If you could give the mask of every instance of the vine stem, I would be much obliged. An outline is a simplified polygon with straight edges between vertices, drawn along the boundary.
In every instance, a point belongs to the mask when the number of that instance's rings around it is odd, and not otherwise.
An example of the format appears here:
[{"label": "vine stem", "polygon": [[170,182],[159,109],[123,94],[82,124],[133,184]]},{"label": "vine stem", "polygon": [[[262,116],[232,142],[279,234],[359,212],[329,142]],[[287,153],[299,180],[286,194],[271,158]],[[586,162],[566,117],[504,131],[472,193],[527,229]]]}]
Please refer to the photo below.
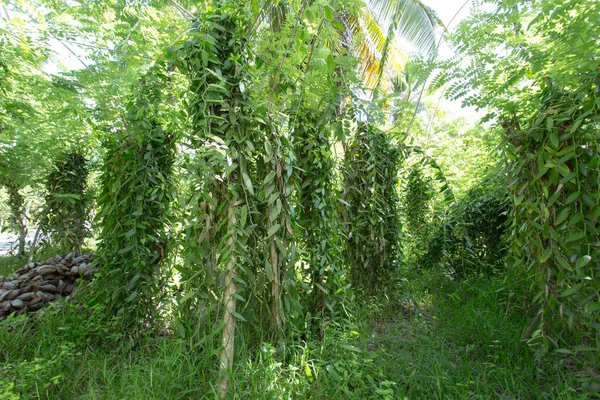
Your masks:
[{"label": "vine stem", "polygon": [[236,219],[234,207],[234,199],[232,194],[230,194],[227,216],[228,220],[228,232],[227,247],[229,251],[229,258],[226,265],[226,286],[223,300],[225,307],[223,319],[224,327],[222,333],[222,343],[220,357],[220,371],[221,379],[216,387],[221,400],[225,400],[229,391],[229,375],[232,371],[234,358],[235,322],[236,298],[237,288],[235,280],[237,276],[237,270],[234,253],[235,245],[235,235]]},{"label": "vine stem", "polygon": [[[273,301],[273,309],[272,311],[274,316],[277,329],[280,333],[283,323],[282,319],[281,298],[280,268],[279,267],[277,250],[274,236],[269,237],[270,260],[274,278],[271,284],[271,289]],[[268,229],[271,229],[273,224],[270,217],[272,209],[270,205],[268,208]]]}]

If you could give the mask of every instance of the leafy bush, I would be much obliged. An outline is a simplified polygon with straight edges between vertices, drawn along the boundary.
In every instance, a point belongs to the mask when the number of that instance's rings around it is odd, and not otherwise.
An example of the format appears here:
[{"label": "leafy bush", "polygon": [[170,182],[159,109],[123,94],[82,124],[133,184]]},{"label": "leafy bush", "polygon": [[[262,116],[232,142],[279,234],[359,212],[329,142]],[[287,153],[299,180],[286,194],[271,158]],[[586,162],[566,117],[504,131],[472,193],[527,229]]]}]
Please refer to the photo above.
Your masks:
[{"label": "leafy bush", "polygon": [[457,278],[461,278],[473,274],[492,274],[500,264],[506,252],[502,239],[505,229],[505,223],[507,219],[508,202],[506,189],[494,184],[491,180],[486,180],[470,189],[462,199],[452,204],[450,208],[440,218],[427,246],[427,250],[421,261],[421,265],[429,266],[440,265]]},{"label": "leafy bush", "polygon": [[46,185],[45,207],[40,221],[43,232],[51,235],[53,243],[65,251],[75,250],[80,253],[85,237],[89,235],[89,228],[90,198],[87,185],[88,171],[87,161],[83,155],[73,152],[59,156],[55,163],[55,169],[48,177]]}]

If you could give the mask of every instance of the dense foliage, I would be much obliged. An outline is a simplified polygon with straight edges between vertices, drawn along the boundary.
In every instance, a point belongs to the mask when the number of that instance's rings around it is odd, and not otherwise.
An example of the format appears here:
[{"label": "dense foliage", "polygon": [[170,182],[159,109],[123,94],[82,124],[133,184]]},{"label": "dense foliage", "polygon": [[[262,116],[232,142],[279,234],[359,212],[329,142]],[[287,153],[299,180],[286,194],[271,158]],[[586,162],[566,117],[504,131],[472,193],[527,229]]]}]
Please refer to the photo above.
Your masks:
[{"label": "dense foliage", "polygon": [[86,158],[78,153],[68,153],[58,159],[55,165],[56,169],[47,178],[46,186],[45,207],[42,212],[40,224],[44,232],[50,235],[54,245],[65,250],[74,250],[80,253],[85,239],[89,234],[89,227],[90,197],[88,191],[88,167]]},{"label": "dense foliage", "polygon": [[385,287],[393,277],[399,261],[399,240],[400,222],[397,209],[398,204],[397,183],[400,152],[381,131],[370,128],[361,124],[358,128],[354,141],[349,144],[346,156],[344,191],[345,200],[349,205],[347,209],[349,223],[347,247],[348,263],[351,267],[352,282],[355,288],[364,290],[369,295]]},{"label": "dense foliage", "polygon": [[509,210],[506,190],[501,186],[487,180],[471,188],[460,200],[453,204],[441,215],[432,217],[438,220],[433,224],[433,231],[428,239],[426,252],[421,255],[420,264],[429,267],[441,266],[450,274],[459,279],[478,274],[492,274],[495,270],[502,269],[503,259],[506,253],[506,247],[503,237],[505,233],[507,216]]},{"label": "dense foliage", "polygon": [[[534,300],[540,309],[523,337],[541,338],[545,351],[559,347],[565,352],[580,351],[595,359],[599,343],[598,318],[600,310],[598,295],[598,242],[600,235],[597,227],[598,199],[598,77],[600,62],[598,50],[600,4],[589,1],[569,1],[558,4],[550,2],[513,5],[496,1],[497,12],[479,12],[464,24],[457,38],[460,47],[471,60],[468,66],[456,69],[450,74],[455,81],[449,91],[455,96],[466,94],[465,102],[490,109],[489,116],[504,132],[509,188],[512,193],[509,244],[516,271],[533,277],[539,288]],[[567,330],[576,335],[576,340],[565,340]],[[499,55],[495,44],[505,47]]]},{"label": "dense foliage", "polygon": [[[97,263],[105,267],[95,283],[94,301],[108,305],[108,309],[121,317],[125,325],[137,332],[142,324],[154,321],[157,315],[157,297],[162,291],[165,274],[161,267],[168,251],[169,210],[173,192],[172,170],[174,154],[174,134],[164,129],[161,123],[160,104],[163,97],[162,91],[168,78],[159,63],[151,74],[141,77],[135,90],[133,100],[129,103],[126,123],[123,130],[119,130],[107,144],[108,149],[102,170],[101,183],[102,190],[98,197],[99,213],[102,228],[100,232]],[[122,174],[129,170],[131,174]]]},{"label": "dense foliage", "polygon": [[[154,398],[392,398],[432,396],[422,385],[430,385],[440,398],[586,396],[598,389],[598,352],[600,348],[600,144],[598,106],[600,79],[600,3],[591,0],[473,1],[470,14],[448,38],[458,55],[448,60],[434,58],[446,32],[435,12],[418,0],[242,1],[177,2],[10,0],[0,7],[0,194],[2,219],[18,234],[18,256],[25,256],[28,231],[34,221],[61,253],[95,251],[95,279],[32,318],[24,313],[0,322],[0,387],[8,387],[0,399],[94,397]],[[443,95],[486,113],[480,122],[454,118],[439,109]],[[0,308],[21,306],[15,282],[0,281]],[[9,275],[18,263],[8,258],[0,272]],[[41,209],[37,222],[29,219],[30,209]],[[95,378],[80,386],[84,372]]]}]

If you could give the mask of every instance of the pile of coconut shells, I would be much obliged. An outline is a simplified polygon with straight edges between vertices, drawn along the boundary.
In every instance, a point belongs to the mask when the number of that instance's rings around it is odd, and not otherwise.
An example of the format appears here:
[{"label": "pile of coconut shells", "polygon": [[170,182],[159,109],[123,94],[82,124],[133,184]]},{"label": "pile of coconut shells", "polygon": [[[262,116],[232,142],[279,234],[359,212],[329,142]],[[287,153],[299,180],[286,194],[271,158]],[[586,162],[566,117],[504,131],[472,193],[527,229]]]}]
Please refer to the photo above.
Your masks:
[{"label": "pile of coconut shells", "polygon": [[40,310],[45,304],[73,294],[77,286],[77,279],[90,279],[97,270],[92,265],[94,254],[77,255],[76,253],[70,253],[64,256],[58,255],[41,263],[31,263],[16,271],[11,279],[0,276],[0,321],[12,314],[17,315]]}]

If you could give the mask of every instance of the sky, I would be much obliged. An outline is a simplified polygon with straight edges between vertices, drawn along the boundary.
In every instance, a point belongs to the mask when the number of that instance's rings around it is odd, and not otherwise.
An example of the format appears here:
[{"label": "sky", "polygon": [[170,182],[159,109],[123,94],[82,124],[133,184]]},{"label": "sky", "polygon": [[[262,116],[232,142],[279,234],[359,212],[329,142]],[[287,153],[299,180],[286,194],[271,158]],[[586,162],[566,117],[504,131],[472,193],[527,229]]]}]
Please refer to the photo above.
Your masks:
[{"label": "sky", "polygon": [[457,25],[457,23],[469,15],[471,0],[422,0],[423,3],[436,11],[444,23],[450,30]]},{"label": "sky", "polygon": [[[452,32],[458,24],[464,19],[469,16],[471,7],[471,0],[420,0],[426,5],[435,10],[449,31]],[[453,117],[462,117],[473,122],[479,119],[480,115],[476,112],[474,108],[462,108],[460,100],[453,101],[442,99],[440,103],[440,108],[446,111]],[[453,55],[453,51],[447,45],[442,45],[439,51],[439,56],[445,59],[449,58]]]}]

